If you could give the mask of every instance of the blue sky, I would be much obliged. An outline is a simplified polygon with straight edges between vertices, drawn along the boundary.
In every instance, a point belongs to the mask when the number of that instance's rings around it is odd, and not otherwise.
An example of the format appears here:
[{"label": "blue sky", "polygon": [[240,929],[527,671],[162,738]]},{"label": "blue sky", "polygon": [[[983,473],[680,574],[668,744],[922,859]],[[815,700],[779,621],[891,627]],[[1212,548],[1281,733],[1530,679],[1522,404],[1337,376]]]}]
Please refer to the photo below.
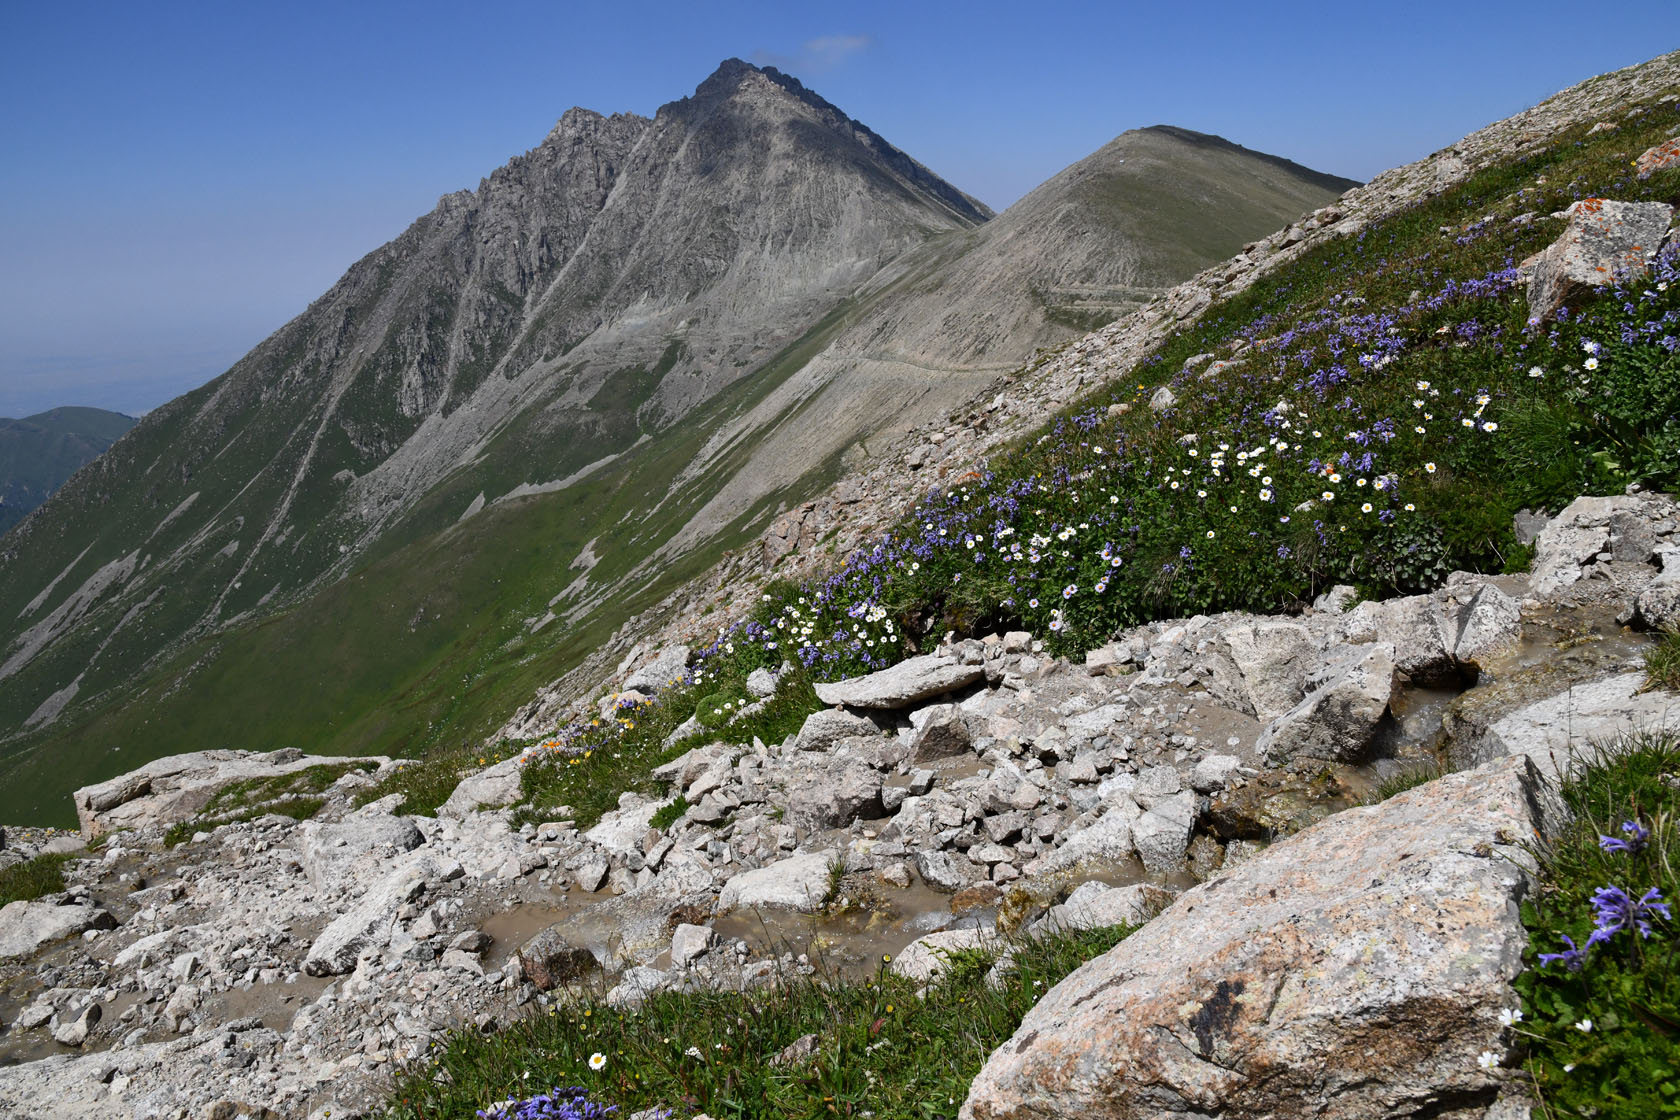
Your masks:
[{"label": "blue sky", "polygon": [[1020,3],[921,4],[385,2],[27,4],[12,0],[0,9],[0,416],[77,403],[139,413],[210,379],[331,285],[351,262],[395,235],[449,191],[473,187],[493,168],[536,144],[568,106],[647,113],[688,93],[727,56],[782,67],[948,179],[998,209],[1128,128],[1172,122],[1358,179],[1427,154],[1584,78],[1675,48],[1673,0],[1624,0],[1611,15],[1571,3],[1244,4]]}]

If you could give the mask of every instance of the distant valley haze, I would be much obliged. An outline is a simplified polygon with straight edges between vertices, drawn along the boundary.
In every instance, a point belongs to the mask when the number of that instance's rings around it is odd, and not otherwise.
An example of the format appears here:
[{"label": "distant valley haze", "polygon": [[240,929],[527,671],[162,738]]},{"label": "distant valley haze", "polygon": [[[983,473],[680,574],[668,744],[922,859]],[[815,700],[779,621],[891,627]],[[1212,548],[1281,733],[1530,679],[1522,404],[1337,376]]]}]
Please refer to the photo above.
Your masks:
[{"label": "distant valley haze", "polygon": [[633,12],[539,3],[489,4],[470,19],[443,3],[377,3],[246,8],[203,5],[10,6],[0,17],[0,84],[8,106],[0,130],[0,416],[25,416],[67,404],[140,414],[214,378],[327,289],[353,261],[400,233],[415,216],[541,140],[569,106],[650,114],[733,55],[792,74],[954,185],[1000,212],[1040,182],[1129,129],[1165,122],[1207,133],[1357,180],[1429,152],[1583,77],[1640,60],[1667,46],[1626,29],[1665,26],[1672,11],[1662,2],[1620,4],[1617,20],[1580,20],[1578,8],[1555,3],[1411,6],[1078,4],[926,6],[645,5]]}]

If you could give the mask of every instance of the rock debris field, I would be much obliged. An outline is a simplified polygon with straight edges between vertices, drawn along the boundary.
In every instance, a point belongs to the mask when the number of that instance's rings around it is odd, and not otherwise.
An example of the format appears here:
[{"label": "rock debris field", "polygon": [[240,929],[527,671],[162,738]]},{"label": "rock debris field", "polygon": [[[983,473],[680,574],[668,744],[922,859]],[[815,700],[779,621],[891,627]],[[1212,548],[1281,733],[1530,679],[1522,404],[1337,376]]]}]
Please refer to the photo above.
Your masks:
[{"label": "rock debris field", "polygon": [[[1159,1107],[1180,1113],[1244,1069],[1293,1068],[1363,1030],[1430,1035],[1435,1079],[1410,1077],[1408,1093],[1497,1095],[1472,1055],[1489,1044],[1524,942],[1513,904],[1533,882],[1520,844],[1546,829],[1547,784],[1584,746],[1632,729],[1680,728],[1677,697],[1641,688],[1648,633],[1680,613],[1680,510],[1666,497],[1581,498],[1537,530],[1530,575],[1455,575],[1436,593],[1372,604],[1336,588],[1298,616],[1203,615],[1130,629],[1077,664],[1048,657],[1025,632],[951,643],[878,673],[819,687],[827,705],[784,742],[743,747],[705,739],[657,772],[669,797],[630,795],[586,832],[563,820],[513,830],[501,805],[518,796],[514,759],[468,777],[435,817],[404,815],[394,796],[355,808],[356,797],[395,762],[353,759],[307,822],[275,813],[213,825],[204,808],[229,783],[346,760],[225,751],[170,758],[76,794],[84,836],[9,829],[7,859],[65,850],[66,891],[1,909],[0,1114],[38,1116],[352,1116],[376,1106],[394,1065],[419,1056],[449,1029],[502,1025],[581,985],[623,1006],[668,987],[765,984],[790,970],[868,968],[885,952],[912,977],[940,968],[940,951],[1047,925],[1149,923],[1052,993],[982,1073],[968,1107],[975,1117],[1023,1116],[1035,1092],[1100,1093],[1099,1078],[1055,1089],[1059,1054],[1099,1013],[1133,1022],[1090,1057],[1112,1071],[1162,1066]],[[1260,1024],[1216,1013],[1216,979],[1295,991],[1331,966],[1363,978]],[[1371,808],[1359,808],[1382,778],[1443,759],[1460,772]],[[1395,1079],[1303,1087],[1248,1077],[1276,1091],[1357,1102]],[[1355,963],[1335,957],[1352,935],[1414,948]],[[1445,939],[1482,962],[1475,970],[1432,968],[1429,946]],[[1148,1027],[1173,1018],[1189,1048],[1166,1061]],[[689,807],[663,829],[651,819],[678,794]],[[171,848],[164,834],[188,819],[206,826]]]}]

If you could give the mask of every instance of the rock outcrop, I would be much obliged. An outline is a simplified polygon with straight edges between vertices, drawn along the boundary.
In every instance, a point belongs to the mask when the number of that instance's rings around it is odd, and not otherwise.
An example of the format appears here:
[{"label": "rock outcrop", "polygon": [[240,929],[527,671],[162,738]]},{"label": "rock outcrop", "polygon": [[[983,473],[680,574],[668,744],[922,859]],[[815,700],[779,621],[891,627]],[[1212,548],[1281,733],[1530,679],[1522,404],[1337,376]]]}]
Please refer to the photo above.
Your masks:
[{"label": "rock outcrop", "polygon": [[348,759],[306,755],[295,747],[268,752],[219,749],[160,758],[120,777],[75,791],[73,797],[84,837],[90,840],[113,830],[144,828],[151,825],[177,823],[195,817],[218,792],[237,781],[254,782],[298,773],[314,766],[356,764],[377,768],[391,764],[385,757]]},{"label": "rock outcrop", "polygon": [[1372,808],[1348,811],[1295,836],[1191,891],[1108,954],[1081,967],[1037,1003],[977,1077],[961,1115],[976,1120],[1114,1118],[1414,1115],[1442,1101],[1493,1104],[1500,1083],[1476,1062],[1481,1051],[1505,1049],[1497,1014],[1515,1003],[1509,983],[1519,971],[1526,938],[1517,911],[1535,883],[1531,845],[1557,822],[1543,776],[1524,758],[1443,779]]}]

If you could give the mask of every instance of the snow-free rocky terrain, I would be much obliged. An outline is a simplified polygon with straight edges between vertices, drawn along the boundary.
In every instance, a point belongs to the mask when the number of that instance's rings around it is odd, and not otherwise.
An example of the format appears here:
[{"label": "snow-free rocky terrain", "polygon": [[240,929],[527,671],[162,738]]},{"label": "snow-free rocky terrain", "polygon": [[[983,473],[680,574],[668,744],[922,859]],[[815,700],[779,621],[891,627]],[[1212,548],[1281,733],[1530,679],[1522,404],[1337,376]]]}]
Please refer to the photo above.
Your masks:
[{"label": "snow-free rocky terrain", "polygon": [[[1356,925],[1365,939],[1473,941],[1486,964],[1476,976],[1428,967],[1429,950],[1357,963],[1365,985],[1311,1005],[1311,1044],[1384,1022],[1399,1032],[1440,1031],[1434,1081],[1408,1069],[1409,1093],[1492,1098],[1496,1085],[1472,1060],[1488,1044],[1524,939],[1514,911],[1533,869],[1511,853],[1545,827],[1546,784],[1582,745],[1634,727],[1680,729],[1680,696],[1641,689],[1644,635],[1621,624],[1675,609],[1680,573],[1680,508],[1663,496],[1581,499],[1541,529],[1529,577],[1456,576],[1435,594],[1362,604],[1340,588],[1302,616],[1202,616],[1131,629],[1078,664],[1044,657],[1026,633],[957,642],[884,671],[820,689],[834,703],[784,742],[750,747],[697,743],[659,774],[691,807],[664,830],[648,823],[663,802],[632,794],[587,833],[560,821],[512,831],[496,804],[517,793],[512,760],[469,779],[435,817],[404,816],[392,797],[353,809],[353,796],[393,763],[377,758],[346,768],[313,821],[272,814],[215,826],[202,812],[210,791],[233,780],[345,761],[226,751],[180,757],[78,793],[85,834],[102,845],[69,864],[66,892],[0,910],[5,970],[0,1111],[25,1117],[348,1116],[376,1103],[390,1071],[452,1027],[503,1024],[573,983],[606,987],[617,1003],[669,986],[758,984],[793,966],[802,940],[823,932],[830,964],[866,966],[886,951],[911,975],[939,967],[936,951],[1042,923],[1142,921],[1167,908],[1140,936],[1174,949],[1131,966],[1163,1016],[1195,994],[1196,960],[1294,931],[1243,966],[1280,985]],[[1444,729],[1464,772],[1369,809],[1354,809],[1381,775],[1432,754]],[[1047,1083],[1029,1055],[984,1073],[974,1115],[1007,1116]],[[1241,1045],[1287,1064],[1304,1028],[1277,1018]],[[1384,897],[1403,854],[1412,907],[1346,901],[1369,883]],[[1208,1068],[1193,1060],[1170,1084],[1184,1101],[1205,1090]],[[8,858],[81,839],[12,836]],[[1136,1039],[1115,1040],[1114,1068],[1149,1059]],[[183,819],[204,830],[168,848],[166,830]],[[1342,1086],[1343,1115],[1358,1115],[1359,1089]],[[1445,1018],[1415,1010],[1446,1001],[1458,1010]],[[1362,1082],[1391,1093],[1399,1074]]]}]

